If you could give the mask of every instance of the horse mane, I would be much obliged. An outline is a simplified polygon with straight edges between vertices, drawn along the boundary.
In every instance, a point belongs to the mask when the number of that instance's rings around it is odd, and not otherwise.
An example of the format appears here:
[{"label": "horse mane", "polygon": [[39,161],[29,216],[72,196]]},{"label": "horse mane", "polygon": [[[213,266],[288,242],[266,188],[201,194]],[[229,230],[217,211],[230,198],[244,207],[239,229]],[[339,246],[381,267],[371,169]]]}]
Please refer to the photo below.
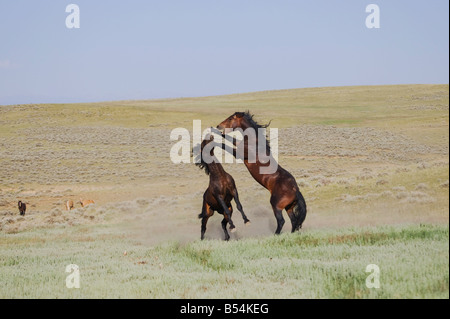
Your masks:
[{"label": "horse mane", "polygon": [[207,164],[203,159],[202,155],[201,144],[197,144],[197,145],[193,147],[193,153],[197,155],[195,159],[195,165],[204,170],[207,176],[208,175],[211,173]]},{"label": "horse mane", "polygon": [[254,114],[251,114],[249,110],[247,110],[247,111],[243,113],[244,118],[246,119],[251,126],[252,127],[256,130],[259,128],[268,128],[271,123],[271,121],[267,124],[262,125],[256,122],[253,118],[254,118]]},{"label": "horse mane", "polygon": [[[254,118],[254,114],[251,114],[249,110],[247,110],[247,111],[243,113],[243,116],[253,129],[257,132],[259,128],[266,128],[270,125],[272,120],[268,121],[270,122],[266,124],[260,124],[256,122],[253,118]],[[270,154],[271,149],[270,148],[270,141],[267,137],[267,131],[266,133],[265,139],[266,141],[266,149]]]}]

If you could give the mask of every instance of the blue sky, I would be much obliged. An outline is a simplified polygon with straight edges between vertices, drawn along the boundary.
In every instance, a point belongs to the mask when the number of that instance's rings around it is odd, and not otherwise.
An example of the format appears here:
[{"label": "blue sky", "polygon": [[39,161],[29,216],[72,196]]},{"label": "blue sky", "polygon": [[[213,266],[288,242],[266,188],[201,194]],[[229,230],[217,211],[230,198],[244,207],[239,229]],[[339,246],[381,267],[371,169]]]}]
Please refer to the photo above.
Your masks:
[{"label": "blue sky", "polygon": [[[426,83],[449,83],[449,2],[445,0],[418,1],[394,0],[364,0],[268,1],[263,0],[219,1],[172,1],[38,0],[0,0],[0,104],[86,102],[129,99],[199,96],[278,89],[331,86]],[[381,29],[368,29],[365,24],[367,5],[372,3],[379,5]],[[80,29],[66,29],[66,6],[71,3],[77,4],[80,9]]]}]

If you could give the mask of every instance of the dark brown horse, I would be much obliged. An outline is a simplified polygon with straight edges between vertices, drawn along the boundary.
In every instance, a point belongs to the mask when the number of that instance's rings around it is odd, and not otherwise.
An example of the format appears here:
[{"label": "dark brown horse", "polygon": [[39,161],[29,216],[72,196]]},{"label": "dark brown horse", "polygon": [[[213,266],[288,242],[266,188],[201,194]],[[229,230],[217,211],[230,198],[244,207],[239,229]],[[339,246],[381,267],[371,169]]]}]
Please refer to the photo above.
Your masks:
[{"label": "dark brown horse", "polygon": [[[202,141],[200,149],[200,161],[196,165],[205,170],[206,174],[210,176],[209,186],[203,196],[202,212],[198,217],[202,219],[201,226],[201,239],[203,240],[206,229],[207,221],[214,213],[216,211],[224,216],[222,223],[222,227],[225,234],[225,240],[229,240],[230,236],[227,230],[227,224],[229,223],[231,232],[235,232],[235,226],[231,218],[232,217],[233,209],[231,202],[234,198],[237,208],[240,212],[246,225],[250,222],[244,212],[240,202],[235,182],[232,176],[225,171],[213,153],[214,147],[211,147],[209,154],[209,161],[205,161],[203,154],[203,152],[206,146],[214,140],[212,134],[210,139],[206,139]],[[208,150],[206,148],[206,155],[208,154]]]},{"label": "dark brown horse", "polygon": [[21,201],[18,201],[18,205],[19,211],[21,216],[24,216],[26,212],[26,204]]},{"label": "dark brown horse", "polygon": [[[291,174],[280,166],[271,155],[269,144],[264,134],[263,141],[260,136],[257,132],[251,137],[244,135],[244,139],[240,142],[233,140],[235,148],[231,151],[235,157],[239,156],[244,162],[249,172],[256,181],[271,192],[270,202],[277,221],[277,228],[275,234],[279,234],[285,222],[282,214],[283,208],[287,212],[292,224],[292,232],[300,229],[305,219],[307,211],[306,204],[295,179]],[[217,126],[217,129],[222,131],[223,136],[227,137],[225,133],[231,130],[241,129],[245,132],[248,128],[257,131],[265,128],[269,125],[260,125],[253,120],[253,116],[248,112],[236,112]],[[262,173],[264,168],[268,168],[269,164],[277,163],[271,173]],[[265,147],[265,152],[262,157],[258,151],[262,145]],[[243,149],[243,153],[238,154],[236,150],[240,148]],[[227,148],[224,144],[221,146],[227,150]],[[266,160],[270,157],[270,161]]]}]

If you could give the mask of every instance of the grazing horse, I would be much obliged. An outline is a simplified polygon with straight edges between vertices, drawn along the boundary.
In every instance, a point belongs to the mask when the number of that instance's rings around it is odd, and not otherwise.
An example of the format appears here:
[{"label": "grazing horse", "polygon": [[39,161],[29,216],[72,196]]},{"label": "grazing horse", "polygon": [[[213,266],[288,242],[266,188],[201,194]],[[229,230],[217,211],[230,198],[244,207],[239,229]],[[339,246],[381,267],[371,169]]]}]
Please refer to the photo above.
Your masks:
[{"label": "grazing horse", "polygon": [[224,216],[224,217],[221,223],[225,236],[225,240],[229,240],[230,236],[227,230],[227,223],[229,223],[231,232],[235,232],[235,226],[231,218],[233,212],[233,208],[231,202],[234,198],[238,210],[239,210],[246,225],[250,223],[244,212],[240,202],[235,182],[232,176],[225,171],[213,153],[214,147],[211,147],[210,155],[211,163],[204,162],[203,151],[207,144],[213,141],[213,136],[211,135],[210,139],[203,140],[200,147],[200,162],[195,164],[206,171],[205,172],[210,178],[209,185],[203,196],[202,212],[198,217],[202,219],[201,226],[201,239],[203,240],[206,229],[207,221],[214,213],[216,211]]},{"label": "grazing horse", "polygon": [[[239,142],[233,139],[234,146],[243,149],[242,159],[245,165],[252,176],[257,182],[270,191],[271,195],[270,202],[277,221],[277,228],[274,234],[280,234],[282,228],[285,222],[282,213],[283,209],[286,210],[291,221],[293,233],[301,228],[307,212],[306,208],[306,204],[295,179],[291,174],[280,166],[271,155],[269,143],[265,137],[262,141],[257,133],[258,129],[264,129],[269,125],[261,125],[253,120],[253,116],[248,112],[236,112],[218,125],[217,128],[221,131],[223,136],[227,138],[226,131],[233,130],[239,128],[244,131],[250,128],[256,130],[255,134],[251,137],[244,135],[244,140]],[[266,157],[270,158],[269,163],[276,163],[276,170],[272,173],[263,174],[260,169],[268,167],[268,162],[264,163],[256,151],[261,146],[266,146]],[[235,157],[237,156],[237,148],[232,148],[232,152]],[[230,152],[227,145],[222,144],[222,148]],[[238,144],[245,143],[242,145]]]},{"label": "grazing horse", "polygon": [[19,211],[21,216],[24,216],[26,211],[26,204],[24,203],[21,202],[23,201],[18,201],[18,205]]},{"label": "grazing horse", "polygon": [[91,204],[95,204],[96,203],[92,200],[82,200],[81,197],[79,202],[83,208],[84,207],[85,207]]},{"label": "grazing horse", "polygon": [[70,210],[74,208],[74,204],[72,200],[67,200],[66,203],[66,210],[70,211]]}]

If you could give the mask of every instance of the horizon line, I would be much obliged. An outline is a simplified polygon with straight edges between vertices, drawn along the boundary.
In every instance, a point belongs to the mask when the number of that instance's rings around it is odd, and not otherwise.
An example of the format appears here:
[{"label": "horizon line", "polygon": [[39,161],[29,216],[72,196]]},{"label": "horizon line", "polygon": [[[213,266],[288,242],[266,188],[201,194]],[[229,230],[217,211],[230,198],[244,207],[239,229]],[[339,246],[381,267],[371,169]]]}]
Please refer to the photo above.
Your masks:
[{"label": "horizon line", "polygon": [[274,92],[287,91],[292,90],[315,89],[349,88],[364,87],[375,87],[398,86],[421,86],[444,85],[449,85],[449,83],[407,83],[405,84],[381,84],[359,85],[324,86],[298,87],[293,88],[275,89],[262,90],[254,91],[230,93],[210,95],[187,96],[154,98],[132,99],[102,100],[98,101],[74,102],[42,102],[34,103],[32,102],[28,103],[0,104],[0,106],[12,106],[35,105],[46,105],[50,104],[54,105],[87,104],[112,103],[122,102],[126,102],[155,101],[166,101],[170,100],[193,99],[199,99],[216,97],[220,97],[242,95],[261,93]]}]

